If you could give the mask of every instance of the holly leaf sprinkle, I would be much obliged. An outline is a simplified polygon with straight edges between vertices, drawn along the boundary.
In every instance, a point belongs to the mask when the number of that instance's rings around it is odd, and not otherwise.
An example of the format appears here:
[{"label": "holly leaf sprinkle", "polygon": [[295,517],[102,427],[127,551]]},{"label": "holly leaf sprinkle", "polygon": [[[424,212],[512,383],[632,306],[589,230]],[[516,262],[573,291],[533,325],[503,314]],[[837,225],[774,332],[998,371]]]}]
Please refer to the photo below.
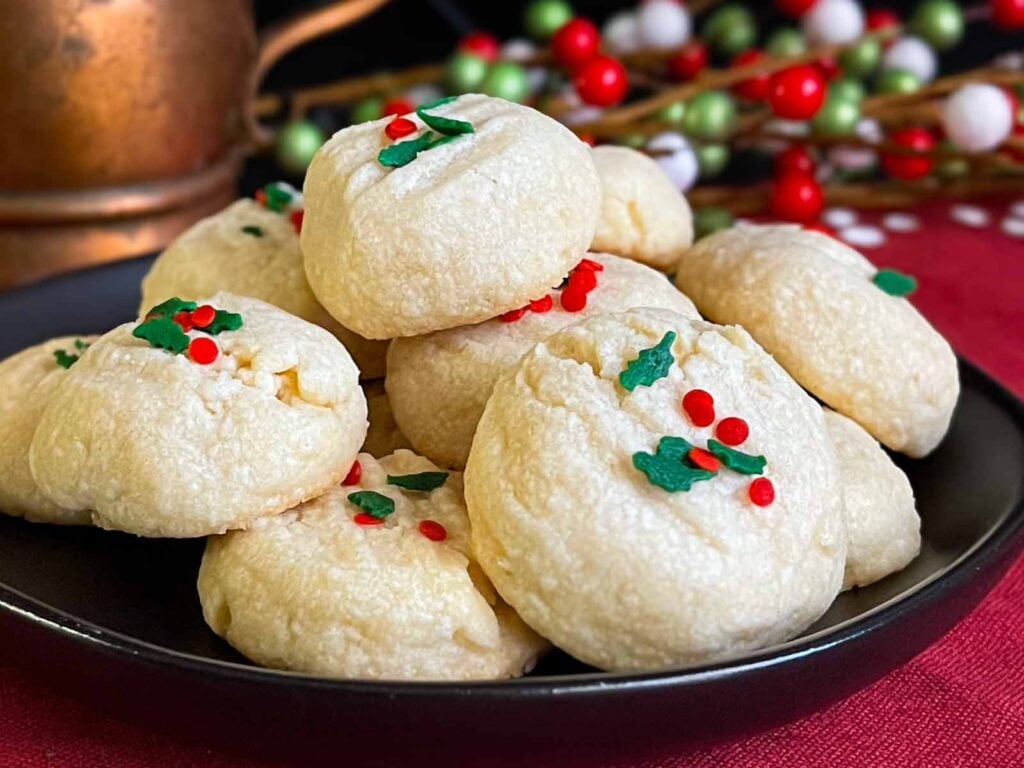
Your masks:
[{"label": "holly leaf sprinkle", "polygon": [[639,386],[651,386],[654,382],[667,375],[674,361],[670,347],[676,338],[675,332],[669,331],[656,346],[641,351],[636,359],[628,363],[626,369],[620,373],[619,378],[620,383],[626,390],[631,392]]},{"label": "holly leaf sprinkle", "polygon": [[266,197],[266,208],[275,212],[283,212],[291,202],[293,198],[292,193],[279,183],[273,182],[262,187]]},{"label": "holly leaf sprinkle", "polygon": [[[473,133],[474,129],[472,124],[466,121],[429,114],[429,110],[442,105],[436,102],[434,104],[420,107],[415,111],[424,123],[443,135],[449,137]],[[446,101],[442,103],[450,103]]]},{"label": "holly leaf sprinkle", "polygon": [[897,297],[904,297],[913,294],[919,286],[916,278],[893,269],[882,269],[877,271],[872,280],[876,286],[889,295]]},{"label": "holly leaf sprinkle", "polygon": [[74,365],[80,358],[83,353],[88,349],[90,345],[81,339],[74,340],[74,348],[78,354],[73,354],[60,348],[53,352],[57,365],[64,369],[68,369]]},{"label": "holly leaf sprinkle", "polygon": [[417,138],[393,144],[381,150],[378,156],[378,162],[387,167],[402,167],[412,162],[420,152],[431,148],[435,133],[428,131]]},{"label": "holly leaf sprinkle", "polygon": [[708,439],[707,449],[727,467],[732,470],[744,475],[762,475],[767,462],[764,456],[748,454],[731,448],[716,440]]},{"label": "holly leaf sprinkle", "polygon": [[241,228],[241,231],[246,234],[259,238],[262,238],[264,235],[263,229],[258,226],[254,225],[246,225]]},{"label": "holly leaf sprinkle", "polygon": [[203,330],[211,336],[215,336],[226,331],[236,331],[243,327],[243,320],[240,314],[228,312],[223,310],[217,310],[214,319],[208,327]]},{"label": "holly leaf sprinkle", "polygon": [[694,483],[713,478],[716,473],[693,466],[686,458],[693,445],[681,437],[666,436],[661,438],[655,454],[640,452],[633,454],[632,459],[635,468],[644,473],[651,484],[670,492],[689,491]]},{"label": "holly leaf sprinkle", "polygon": [[396,476],[392,475],[387,476],[387,483],[409,490],[422,491],[431,491],[443,486],[450,473],[437,471],[439,472],[424,472],[413,474]]},{"label": "holly leaf sprinkle", "polygon": [[148,341],[153,347],[170,351],[176,354],[181,354],[189,348],[190,339],[179,324],[166,317],[156,317],[138,325],[132,332],[132,336]]},{"label": "holly leaf sprinkle", "polygon": [[348,495],[347,499],[362,511],[375,519],[383,520],[395,512],[395,504],[393,500],[375,491],[359,491]]},{"label": "holly leaf sprinkle", "polygon": [[83,340],[81,339],[76,339],[74,342],[74,346],[76,350],[80,353],[86,351],[91,345]]},{"label": "holly leaf sprinkle", "polygon": [[197,308],[196,302],[182,300],[178,297],[174,297],[150,309],[146,316],[149,319],[161,317],[168,318],[172,318],[182,312],[191,312]]}]

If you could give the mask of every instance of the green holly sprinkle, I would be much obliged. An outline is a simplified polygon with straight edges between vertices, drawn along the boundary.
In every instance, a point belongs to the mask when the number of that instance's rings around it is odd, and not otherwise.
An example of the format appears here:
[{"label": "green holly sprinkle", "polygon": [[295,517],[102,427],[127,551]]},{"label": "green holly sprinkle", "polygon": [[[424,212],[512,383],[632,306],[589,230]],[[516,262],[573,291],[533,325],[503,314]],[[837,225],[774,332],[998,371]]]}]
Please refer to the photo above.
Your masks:
[{"label": "green holly sprinkle", "polygon": [[731,448],[714,439],[708,439],[707,450],[716,457],[728,468],[741,474],[748,475],[762,475],[767,462],[764,456],[748,454]]},{"label": "green holly sprinkle", "polygon": [[277,182],[273,182],[264,186],[263,190],[266,196],[266,208],[275,212],[283,212],[292,201],[294,195]]},{"label": "green holly sprinkle", "polygon": [[874,284],[887,294],[897,297],[904,297],[913,294],[919,286],[916,278],[893,269],[882,269],[877,271],[872,279]]},{"label": "green holly sprinkle", "polygon": [[428,131],[417,138],[397,143],[382,149],[378,155],[378,160],[383,166],[398,168],[406,165],[414,160],[419,153],[430,148],[435,135],[432,131]]},{"label": "green holly sprinkle", "polygon": [[661,438],[655,454],[640,452],[633,454],[632,459],[635,468],[644,473],[651,484],[670,492],[689,491],[694,483],[713,478],[716,473],[695,467],[686,458],[693,445],[681,437],[666,436]]},{"label": "green holly sprinkle", "polygon": [[146,316],[149,319],[161,317],[166,318],[172,318],[182,312],[191,312],[197,308],[196,302],[188,301],[184,301],[177,297],[174,297],[150,309]]},{"label": "green holly sprinkle", "polygon": [[396,476],[387,475],[387,483],[409,490],[422,491],[431,491],[443,486],[450,474],[446,472],[423,472],[414,474]]},{"label": "green holly sprinkle", "polygon": [[470,122],[429,114],[428,111],[454,100],[451,96],[448,100],[442,100],[429,105],[419,107],[415,112],[425,124],[442,134],[449,137],[473,133],[474,129]]},{"label": "green holly sprinkle", "polygon": [[167,317],[159,316],[141,323],[131,332],[134,337],[148,341],[153,347],[170,351],[176,354],[181,354],[188,349],[190,341],[189,337],[179,325]]},{"label": "green holly sprinkle", "polygon": [[620,384],[628,391],[632,392],[637,386],[651,386],[654,382],[667,375],[674,361],[670,348],[676,338],[675,332],[669,331],[656,346],[641,351],[636,359],[628,363],[626,369],[620,373],[619,378]]},{"label": "green holly sprinkle", "polygon": [[246,234],[259,238],[262,238],[264,235],[263,229],[258,226],[252,225],[246,225],[241,228],[241,231]]},{"label": "green holly sprinkle", "polygon": [[226,331],[238,331],[243,325],[242,315],[221,310],[217,310],[215,317],[209,327],[203,330],[211,336],[215,336]]},{"label": "green holly sprinkle", "polygon": [[395,512],[395,504],[393,500],[375,491],[359,491],[348,495],[347,499],[364,513],[376,519],[383,520]]}]

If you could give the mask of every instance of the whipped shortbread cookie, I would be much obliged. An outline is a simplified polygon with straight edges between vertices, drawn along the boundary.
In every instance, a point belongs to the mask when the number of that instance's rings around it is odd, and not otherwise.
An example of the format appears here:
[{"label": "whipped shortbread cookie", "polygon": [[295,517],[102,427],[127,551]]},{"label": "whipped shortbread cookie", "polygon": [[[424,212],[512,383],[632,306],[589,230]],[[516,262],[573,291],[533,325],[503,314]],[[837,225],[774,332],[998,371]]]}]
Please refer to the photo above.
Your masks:
[{"label": "whipped shortbread cookie", "polygon": [[603,198],[601,218],[591,248],[595,251],[604,251],[638,261],[665,272],[672,270],[682,255],[693,243],[692,212],[686,199],[653,159],[631,148],[603,144],[591,151],[602,182]]},{"label": "whipped shortbread cookie", "polygon": [[592,316],[644,306],[668,309],[699,320],[694,305],[659,272],[629,260],[604,254],[590,254],[573,271],[562,289],[547,292],[525,307],[497,319],[418,337],[393,340],[389,353],[389,372],[386,383],[395,419],[416,450],[441,465],[461,469],[465,464],[479,419],[497,378],[520,359],[533,345],[566,326]]},{"label": "whipped shortbread cookie", "polygon": [[802,385],[832,408],[855,420],[886,447],[916,457],[926,455],[939,443],[947,431],[959,393],[957,362],[948,343],[905,298],[916,283],[910,278],[890,270],[877,270],[865,257],[832,237],[792,225],[740,225],[702,239],[679,261],[676,282],[694,301],[702,313],[713,322],[741,324]]},{"label": "whipped shortbread cookie", "polygon": [[625,313],[599,316],[560,331],[537,345],[498,381],[478,427],[464,477],[475,555],[499,592],[533,628],[578,659],[607,670],[639,670],[725,659],[793,637],[822,615],[841,588],[846,552],[837,463],[820,408],[742,328],[718,326],[663,310],[637,309]]},{"label": "whipped shortbread cookie", "polygon": [[904,568],[918,555],[921,546],[920,520],[915,507],[913,491],[907,478],[871,436],[855,422],[829,409],[825,409],[825,425],[838,459],[848,546],[843,589],[868,585]]},{"label": "whipped shortbread cookie", "polygon": [[273,183],[260,190],[257,200],[240,199],[222,211],[197,223],[177,238],[155,261],[142,283],[141,315],[169,298],[200,299],[224,291],[265,301],[307,321],[325,328],[339,338],[353,357],[364,379],[375,379],[384,376],[385,344],[367,340],[340,325],[318,302],[306,279],[298,234],[303,222],[302,195],[285,184]]},{"label": "whipped shortbread cookie", "polygon": [[558,122],[532,109],[483,95],[468,95],[420,108],[417,114],[359,124],[336,133],[316,154],[305,177],[305,219],[301,237],[307,275],[317,298],[339,322],[366,337],[378,339],[414,335],[479,322],[525,305],[559,283],[585,253],[595,233],[601,204],[601,186],[588,147]]},{"label": "whipped shortbread cookie", "polygon": [[469,530],[460,474],[440,472],[432,463],[405,450],[379,460],[362,453],[344,486],[280,516],[260,521],[250,529],[209,540],[200,571],[198,588],[207,624],[242,653],[261,665],[332,677],[401,680],[475,680],[517,677],[530,669],[547,646],[500,598],[475,563],[469,549]]},{"label": "whipped shortbread cookie", "polygon": [[410,449],[411,445],[396,423],[383,382],[377,381],[363,385],[363,390],[367,401],[369,426],[362,451],[378,458],[388,455],[400,449]]},{"label": "whipped shortbread cookie", "polygon": [[171,299],[144,319],[120,326],[97,340],[67,374],[43,413],[30,448],[31,472],[42,491],[55,504],[70,511],[91,511],[92,522],[100,527],[153,537],[197,537],[245,527],[259,517],[277,514],[324,492],[341,481],[355,458],[366,433],[366,405],[353,361],[339,341],[325,330],[260,301],[223,293],[199,304]]},{"label": "whipped shortbread cookie", "polygon": [[40,491],[31,474],[29,463],[29,449],[43,411],[72,367],[97,337],[85,336],[57,338],[24,350],[0,363],[0,512],[15,516],[22,516],[31,521],[61,524],[89,524],[89,511],[66,509],[54,503]]}]

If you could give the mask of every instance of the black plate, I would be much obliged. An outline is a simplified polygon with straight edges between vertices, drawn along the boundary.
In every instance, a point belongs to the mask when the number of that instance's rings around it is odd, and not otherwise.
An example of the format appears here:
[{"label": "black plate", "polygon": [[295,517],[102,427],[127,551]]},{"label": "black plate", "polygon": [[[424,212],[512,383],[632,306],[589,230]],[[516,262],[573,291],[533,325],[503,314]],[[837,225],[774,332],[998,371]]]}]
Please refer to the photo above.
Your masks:
[{"label": "black plate", "polygon": [[[448,758],[458,765],[505,763],[565,765],[624,756],[638,757],[763,728],[818,709],[872,682],[934,642],[979,602],[1008,567],[1024,539],[1024,407],[976,368],[962,365],[964,391],[951,432],[939,450],[925,460],[905,462],[923,517],[924,551],[907,570],[872,587],[842,595],[826,615],[800,639],[736,661],[699,668],[628,675],[597,673],[560,654],[551,655],[532,676],[515,682],[471,684],[415,684],[334,681],[258,669],[247,664],[203,625],[194,583],[203,543],[195,541],[150,541],[88,529],[63,529],[0,518],[0,646],[27,666],[100,705],[186,737],[244,753],[372,764],[422,764]],[[133,316],[146,260],[82,272],[0,297],[0,357],[57,334],[102,331]]]}]

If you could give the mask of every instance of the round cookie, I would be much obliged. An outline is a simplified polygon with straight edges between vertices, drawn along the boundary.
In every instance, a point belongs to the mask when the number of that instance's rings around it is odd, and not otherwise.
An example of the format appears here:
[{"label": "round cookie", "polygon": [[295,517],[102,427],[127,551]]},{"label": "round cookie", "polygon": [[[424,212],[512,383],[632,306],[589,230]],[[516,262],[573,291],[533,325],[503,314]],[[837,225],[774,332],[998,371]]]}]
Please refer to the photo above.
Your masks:
[{"label": "round cookie", "polygon": [[[514,365],[533,345],[566,326],[592,316],[644,306],[669,309],[699,320],[694,305],[659,272],[626,259],[604,254],[589,254],[587,260],[602,267],[593,273],[597,286],[586,295],[586,306],[577,311],[569,311],[562,305],[560,291],[548,292],[552,307],[541,313],[530,309],[513,321],[494,319],[477,325],[447,330],[424,336],[394,340],[389,350],[389,372],[386,383],[395,419],[416,450],[444,467],[464,468],[478,421],[498,377]],[[546,309],[546,300],[539,308]]]},{"label": "round cookie", "polygon": [[[353,357],[364,379],[383,378],[386,344],[365,339],[340,325],[318,302],[305,276],[299,238],[292,216],[302,211],[301,196],[294,192],[293,201],[272,203],[277,211],[250,199],[240,199],[222,211],[197,223],[177,238],[155,261],[142,283],[141,315],[169,298],[200,299],[224,291],[265,301],[305,320],[325,328],[340,339]],[[293,194],[285,185],[270,185],[271,194]]]},{"label": "round cookie", "polygon": [[[207,624],[242,653],[261,665],[333,677],[402,680],[471,680],[516,677],[530,670],[547,645],[500,599],[472,559],[461,475],[439,473],[436,466],[407,450],[379,460],[360,454],[361,479],[275,518],[260,521],[250,529],[209,540],[200,571],[198,588]],[[425,482],[424,488],[444,482],[434,490],[406,490],[388,482],[392,475]],[[353,493],[373,500],[359,502],[379,517],[373,517],[354,502]]]},{"label": "round cookie", "polygon": [[825,409],[825,425],[838,459],[848,546],[843,589],[866,586],[906,567],[919,554],[921,545],[920,519],[916,511],[913,491],[907,478],[869,434],[855,422],[829,409]]},{"label": "round cookie", "polygon": [[44,409],[66,376],[69,369],[97,337],[59,337],[22,351],[0,363],[0,513],[25,517],[28,521],[61,524],[89,524],[91,515],[86,511],[65,509],[51,502],[39,489],[31,474],[29,463],[29,448]]},{"label": "round cookie", "polygon": [[[587,146],[560,123],[530,108],[480,95],[469,95],[419,111],[471,126],[472,132],[450,137],[398,168],[383,165],[378,155],[397,146],[384,134],[391,118],[356,125],[336,133],[315,155],[305,179],[305,219],[301,237],[307,275],[317,298],[339,322],[366,337],[378,339],[417,335],[485,320],[521,306],[557,285],[586,252],[597,226],[601,201],[601,185]],[[422,119],[409,114],[419,132],[400,141],[409,144],[427,136]]]},{"label": "round cookie", "polygon": [[497,589],[531,627],[580,660],[607,670],[643,670],[724,659],[786,640],[805,629],[827,609],[841,587],[846,551],[836,460],[824,428],[822,410],[740,327],[719,327],[662,310],[640,309],[598,317],[570,327],[539,343],[497,383],[479,425],[464,476],[475,554]]},{"label": "round cookie", "polygon": [[367,401],[369,426],[362,451],[378,458],[388,455],[400,449],[410,449],[411,445],[396,423],[383,382],[377,381],[363,385],[363,390]]},{"label": "round cookie", "polygon": [[700,240],[679,262],[676,281],[707,318],[715,322],[741,324],[804,387],[834,409],[852,418],[888,448],[916,457],[928,454],[945,436],[959,394],[957,361],[948,343],[905,298],[887,294],[874,280],[888,277],[857,252],[831,237],[791,225],[762,226],[740,225]]},{"label": "round cookie", "polygon": [[[43,492],[56,504],[71,511],[91,510],[94,525],[153,537],[198,537],[246,526],[258,517],[276,514],[319,495],[342,480],[355,458],[366,432],[366,407],[354,363],[340,342],[325,330],[254,299],[219,293],[208,302],[219,311],[212,325],[202,323],[211,332],[191,331],[188,335],[169,317],[178,315],[179,307],[162,308],[160,318],[122,325],[100,338],[70,370],[44,411],[30,448],[31,472]],[[189,350],[181,355],[150,344],[179,349],[182,338]]]},{"label": "round cookie", "polygon": [[592,149],[592,155],[602,182],[603,198],[601,218],[591,248],[595,251],[604,251],[635,260],[665,272],[671,271],[684,253],[693,243],[692,212],[686,199],[653,159],[631,148],[609,145],[603,145]]}]

